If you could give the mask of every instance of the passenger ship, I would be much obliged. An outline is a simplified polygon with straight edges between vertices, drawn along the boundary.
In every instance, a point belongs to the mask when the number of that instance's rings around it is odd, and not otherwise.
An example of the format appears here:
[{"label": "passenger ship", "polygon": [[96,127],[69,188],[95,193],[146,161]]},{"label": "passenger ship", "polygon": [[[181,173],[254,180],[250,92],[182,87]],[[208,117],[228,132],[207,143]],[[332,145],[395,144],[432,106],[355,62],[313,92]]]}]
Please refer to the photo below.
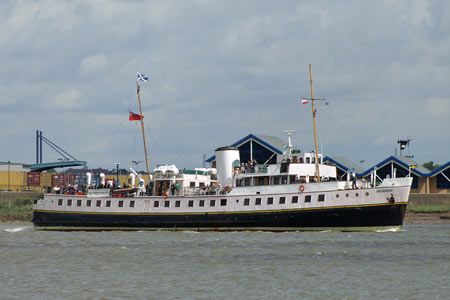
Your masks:
[{"label": "passenger ship", "polygon": [[316,150],[311,153],[295,153],[290,140],[283,154],[277,154],[276,162],[271,164],[255,164],[245,167],[240,160],[239,149],[232,147],[223,147],[216,149],[216,168],[180,172],[173,166],[163,166],[156,169],[148,179],[147,186],[154,186],[151,191],[146,189],[145,179],[130,168],[139,181],[136,187],[115,190],[90,188],[85,193],[67,194],[46,194],[34,204],[33,221],[35,228],[41,230],[183,230],[206,231],[283,231],[328,230],[351,231],[400,229],[402,225],[412,182],[412,177],[396,178],[394,173],[390,178],[380,179],[374,169],[370,181],[356,180],[349,172],[345,181],[338,180],[336,166],[324,164],[322,155],[318,153],[315,123],[314,99],[311,79],[311,98],[316,146]]}]

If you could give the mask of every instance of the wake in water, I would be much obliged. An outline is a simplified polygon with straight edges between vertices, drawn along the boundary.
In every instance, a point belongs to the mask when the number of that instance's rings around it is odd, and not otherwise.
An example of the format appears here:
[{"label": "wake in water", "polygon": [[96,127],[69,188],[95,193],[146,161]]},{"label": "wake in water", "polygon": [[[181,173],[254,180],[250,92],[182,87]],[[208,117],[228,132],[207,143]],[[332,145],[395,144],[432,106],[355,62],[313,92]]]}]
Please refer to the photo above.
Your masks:
[{"label": "wake in water", "polygon": [[376,230],[375,232],[381,233],[390,232],[404,232],[404,230],[399,228],[388,228],[390,229]]},{"label": "wake in water", "polygon": [[24,226],[20,227],[10,228],[3,229],[3,231],[12,233],[25,231],[26,230],[31,230],[34,228],[31,226]]}]

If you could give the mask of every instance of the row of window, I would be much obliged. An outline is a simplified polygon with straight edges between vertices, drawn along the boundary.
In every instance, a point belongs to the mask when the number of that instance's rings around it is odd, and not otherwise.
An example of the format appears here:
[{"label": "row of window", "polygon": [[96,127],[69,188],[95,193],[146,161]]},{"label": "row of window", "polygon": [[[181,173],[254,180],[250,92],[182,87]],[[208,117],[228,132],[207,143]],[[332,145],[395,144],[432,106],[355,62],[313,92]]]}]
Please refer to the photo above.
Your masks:
[{"label": "row of window", "polygon": [[[102,205],[102,200],[92,200],[88,199],[87,201],[86,199],[86,207],[93,207],[93,206],[97,207],[101,207]],[[81,207],[82,205],[82,201],[84,200],[76,200],[76,204],[72,199],[67,199],[67,206],[74,206]],[[112,200],[106,200],[105,202],[105,206],[107,207],[111,207]],[[130,200],[128,204],[130,208],[131,207],[135,207],[135,202],[134,200]],[[124,207],[124,200],[119,200],[118,203],[118,207]],[[63,199],[58,199],[58,206],[62,206],[63,204]]]},{"label": "row of window", "polygon": [[[181,207],[181,200],[176,200],[172,202],[168,200],[153,200],[153,207],[157,208],[160,207],[164,207],[166,208],[171,207],[171,202],[174,207]],[[204,207],[209,204],[209,207],[216,207],[216,199],[211,199],[209,200],[198,200],[198,207]],[[86,207],[102,207],[102,200],[91,200],[86,200]],[[67,206],[73,206],[82,207],[82,200],[77,200],[67,199]],[[218,206],[227,206],[227,199],[221,199],[217,201]],[[312,197],[311,195],[304,195],[304,203],[311,203]],[[286,203],[286,196],[282,196],[278,198],[278,203],[282,205]],[[317,198],[318,202],[325,202],[325,194],[319,194]],[[299,196],[291,196],[291,203],[295,204],[299,202]],[[266,204],[269,205],[274,205],[274,197],[268,197]],[[255,202],[254,205],[257,206],[262,205],[262,198],[255,198]],[[243,205],[246,206],[250,206],[251,202],[251,198],[245,198]],[[111,207],[112,202],[111,200],[107,200],[103,202],[105,207]],[[135,200],[128,200],[128,207],[135,207]],[[118,207],[124,207],[125,201],[120,199],[118,202]],[[194,207],[194,200],[188,200],[188,207]],[[58,206],[63,206],[63,199],[58,199]],[[355,193],[355,197],[359,197],[359,193]],[[336,198],[340,198],[339,194],[336,194]],[[364,195],[369,196],[368,191]],[[349,197],[348,192],[344,196]],[[239,202],[238,198],[235,202]]]}]

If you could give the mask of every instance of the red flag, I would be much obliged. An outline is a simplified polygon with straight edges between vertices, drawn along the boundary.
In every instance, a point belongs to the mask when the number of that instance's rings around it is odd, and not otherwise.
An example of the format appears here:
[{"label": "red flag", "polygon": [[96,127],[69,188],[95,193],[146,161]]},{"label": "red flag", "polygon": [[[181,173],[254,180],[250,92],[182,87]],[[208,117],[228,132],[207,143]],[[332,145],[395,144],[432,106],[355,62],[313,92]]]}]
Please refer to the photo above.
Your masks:
[{"label": "red flag", "polygon": [[308,104],[308,100],[302,100],[302,104]]},{"label": "red flag", "polygon": [[129,112],[129,121],[135,121],[143,119],[143,116],[139,115],[141,114],[136,114],[130,111]]}]

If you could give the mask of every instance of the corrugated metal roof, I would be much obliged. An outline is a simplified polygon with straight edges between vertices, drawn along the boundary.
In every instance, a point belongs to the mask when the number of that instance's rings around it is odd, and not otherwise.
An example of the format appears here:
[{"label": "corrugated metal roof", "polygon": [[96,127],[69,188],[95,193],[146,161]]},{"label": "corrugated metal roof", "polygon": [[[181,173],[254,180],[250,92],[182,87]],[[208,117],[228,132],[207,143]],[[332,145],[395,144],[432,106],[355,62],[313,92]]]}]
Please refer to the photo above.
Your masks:
[{"label": "corrugated metal roof", "polygon": [[335,164],[345,171],[353,169],[355,170],[357,176],[359,176],[360,173],[361,175],[364,171],[361,167],[354,163],[350,161],[343,157],[333,156],[326,156],[324,159],[324,161],[329,161]]}]

